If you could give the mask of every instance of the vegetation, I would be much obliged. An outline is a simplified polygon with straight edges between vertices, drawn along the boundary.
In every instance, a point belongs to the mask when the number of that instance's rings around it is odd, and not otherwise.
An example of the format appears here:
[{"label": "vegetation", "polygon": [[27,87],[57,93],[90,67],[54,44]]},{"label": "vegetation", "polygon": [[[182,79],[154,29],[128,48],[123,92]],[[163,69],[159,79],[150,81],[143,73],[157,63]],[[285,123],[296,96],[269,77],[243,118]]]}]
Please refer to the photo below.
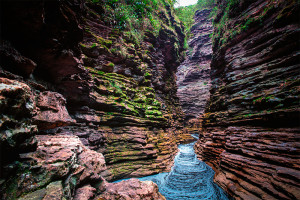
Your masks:
[{"label": "vegetation", "polygon": [[189,38],[191,37],[191,30],[190,30],[194,22],[194,14],[196,10],[196,6],[195,5],[191,5],[189,6],[176,8],[175,10],[176,14],[182,22],[184,24],[185,28],[185,33],[188,39]]},{"label": "vegetation", "polygon": [[187,41],[192,35],[191,34],[191,28],[194,22],[194,16],[196,11],[199,10],[206,8],[213,8],[213,7],[215,4],[215,0],[198,0],[197,4],[184,7],[180,7],[175,9],[176,14],[180,20],[181,20],[185,27],[185,32],[187,39],[186,37]]},{"label": "vegetation", "polygon": [[247,30],[251,27],[255,25],[260,25],[264,18],[266,16],[270,13],[271,13],[274,6],[272,3],[264,8],[259,15],[256,14],[254,15],[250,13],[243,13],[242,17],[240,19],[237,24],[230,25],[230,28],[227,24],[231,21],[229,20],[241,11],[238,10],[240,1],[236,0],[228,0],[227,4],[225,4],[225,6],[220,5],[218,8],[217,5],[214,9],[217,11],[219,10],[223,12],[223,14],[220,19],[216,19],[214,20],[214,24],[215,30],[213,36],[213,45],[221,47],[224,46],[231,40],[241,33]]},{"label": "vegetation", "polygon": [[[189,6],[184,7],[180,7],[175,10],[178,17],[183,23],[185,27],[185,32],[188,40],[191,36],[191,28],[194,22],[194,16],[196,11],[201,9],[210,8],[212,9],[210,17],[214,18],[214,23],[215,31],[211,36],[213,41],[213,45],[221,47],[223,46],[237,35],[247,30],[251,27],[255,25],[260,25],[264,17],[271,13],[275,6],[272,3],[264,8],[260,14],[252,18],[251,13],[244,13],[243,17],[239,20],[239,24],[235,24],[234,26],[227,27],[231,17],[232,19],[239,11],[239,7],[240,1],[236,0],[227,0],[227,3],[223,4],[216,4],[216,0],[198,0],[197,4]],[[219,17],[215,19],[217,12],[218,12],[223,14]],[[188,45],[185,45],[187,48],[188,50]],[[280,18],[280,15],[277,17]]]},{"label": "vegetation", "polygon": [[[94,77],[101,79],[101,81],[97,87],[96,91],[104,98],[106,99],[107,109],[107,114],[110,118],[115,115],[119,115],[120,112],[126,115],[128,115],[145,118],[152,121],[165,120],[161,111],[161,103],[155,99],[154,89],[149,87],[143,86],[136,87],[132,86],[137,84],[132,78],[126,77],[120,74],[114,73],[107,73],[88,67],[85,69],[89,70]],[[144,76],[151,76],[150,72],[146,72]]]},{"label": "vegetation", "polygon": [[161,27],[161,20],[158,15],[155,15],[156,12],[168,5],[173,7],[176,1],[177,0],[90,0],[90,2],[102,8],[103,12],[102,17],[105,22],[116,29],[120,30],[130,39],[137,44],[138,44],[142,41],[144,32],[147,30],[149,30],[155,34],[153,35],[157,35]]}]

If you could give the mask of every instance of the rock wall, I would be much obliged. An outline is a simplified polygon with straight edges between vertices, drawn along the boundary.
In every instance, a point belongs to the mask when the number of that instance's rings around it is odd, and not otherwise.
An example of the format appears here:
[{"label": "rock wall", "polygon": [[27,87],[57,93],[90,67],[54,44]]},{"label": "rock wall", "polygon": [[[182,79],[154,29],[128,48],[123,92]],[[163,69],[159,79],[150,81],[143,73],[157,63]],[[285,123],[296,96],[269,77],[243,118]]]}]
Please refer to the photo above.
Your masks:
[{"label": "rock wall", "polygon": [[178,67],[177,76],[177,81],[178,89],[177,93],[183,110],[185,114],[185,121],[187,122],[187,126],[196,126],[197,122],[201,118],[205,108],[206,103],[209,99],[210,77],[210,64],[212,56],[212,41],[211,37],[213,31],[212,18],[210,18],[211,9],[204,9],[196,11],[194,19],[195,19],[195,22],[191,29],[192,34],[191,38],[188,42],[189,48],[187,51],[187,56],[185,61]]},{"label": "rock wall", "polygon": [[[175,72],[177,67],[183,58],[183,48],[184,38],[182,27],[174,15],[174,11],[167,1],[162,1],[158,14],[161,18],[161,25],[157,33],[150,28],[143,33],[143,38],[139,43],[126,32],[114,27],[105,3],[101,1],[68,0],[64,1],[1,1],[1,25],[0,112],[1,148],[0,194],[2,199],[22,199],[43,198],[90,199],[103,193],[99,198],[118,198],[125,195],[138,199],[163,199],[154,185],[137,181],[121,183],[125,188],[121,195],[113,189],[115,185],[106,183],[106,180],[138,176],[143,176],[168,170],[176,153],[176,135],[181,133],[182,114],[176,94]],[[135,190],[136,194],[126,194],[126,188]],[[139,188],[146,187],[147,193]]]},{"label": "rock wall", "polygon": [[236,199],[300,199],[299,139],[299,78],[300,74],[299,59],[299,3],[295,1],[259,1],[218,1],[218,12],[214,21],[213,57],[211,67],[212,87],[210,91],[211,95],[204,117],[204,132],[200,134],[200,138],[195,147],[201,158],[213,167],[216,171],[215,181],[224,189]]}]

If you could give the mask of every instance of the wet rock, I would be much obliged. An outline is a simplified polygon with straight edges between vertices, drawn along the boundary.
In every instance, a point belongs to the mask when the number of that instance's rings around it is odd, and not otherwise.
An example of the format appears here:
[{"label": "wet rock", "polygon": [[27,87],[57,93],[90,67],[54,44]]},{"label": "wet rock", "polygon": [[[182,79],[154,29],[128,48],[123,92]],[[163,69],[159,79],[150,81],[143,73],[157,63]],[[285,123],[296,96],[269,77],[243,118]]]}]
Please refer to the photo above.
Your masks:
[{"label": "wet rock", "polygon": [[220,127],[218,128],[211,128],[207,129],[195,148],[202,159],[214,168],[217,172],[215,180],[220,186],[238,198],[243,199],[251,198],[256,199],[271,199],[275,198],[288,199],[293,199],[299,197],[299,173],[298,156],[295,156],[299,150],[297,147],[297,142],[299,139],[299,129],[294,129],[286,128],[276,129],[256,127],[229,127],[226,129]]},{"label": "wet rock", "polygon": [[166,171],[170,170],[173,163],[173,159],[177,153],[176,140],[172,135],[175,133],[171,132],[155,131],[156,135],[151,135],[152,132],[142,127],[134,127],[126,126],[128,127],[115,128],[105,134],[107,147],[104,154],[107,164],[115,179],[126,177],[139,177],[160,172],[161,170]]},{"label": "wet rock", "polygon": [[137,179],[129,179],[131,180],[124,181],[117,183],[108,183],[106,186],[106,191],[102,194],[101,195],[96,197],[96,199],[111,200],[118,200],[116,199],[128,200],[132,199],[139,200],[165,200],[165,196],[164,198],[158,191],[158,188],[156,184],[151,181],[140,181]]}]

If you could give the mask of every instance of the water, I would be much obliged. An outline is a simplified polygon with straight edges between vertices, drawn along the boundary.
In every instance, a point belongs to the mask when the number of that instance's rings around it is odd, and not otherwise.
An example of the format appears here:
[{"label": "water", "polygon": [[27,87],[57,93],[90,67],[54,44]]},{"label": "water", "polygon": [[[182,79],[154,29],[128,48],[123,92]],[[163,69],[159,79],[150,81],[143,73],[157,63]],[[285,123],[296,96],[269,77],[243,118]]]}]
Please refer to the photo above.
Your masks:
[{"label": "water", "polygon": [[[176,155],[174,165],[169,173],[162,173],[150,176],[139,178],[139,180],[144,181],[149,180],[154,182],[158,185],[160,193],[164,195],[168,200],[228,200],[228,198],[221,188],[213,182],[213,178],[215,173],[208,165],[201,161],[197,159],[196,155],[193,148],[195,142],[187,144],[182,144],[178,146],[180,152]],[[118,182],[123,180],[119,180]]]}]

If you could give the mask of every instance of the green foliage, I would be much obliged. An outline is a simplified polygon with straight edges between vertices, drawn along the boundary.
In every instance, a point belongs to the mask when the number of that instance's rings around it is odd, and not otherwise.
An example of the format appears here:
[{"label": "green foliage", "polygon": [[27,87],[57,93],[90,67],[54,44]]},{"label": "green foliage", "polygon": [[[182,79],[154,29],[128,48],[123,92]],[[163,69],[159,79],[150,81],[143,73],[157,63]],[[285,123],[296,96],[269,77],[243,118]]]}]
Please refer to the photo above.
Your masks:
[{"label": "green foliage", "polygon": [[154,14],[164,5],[168,5],[173,4],[174,0],[96,0],[92,0],[93,3],[101,3],[100,1],[102,1],[102,5],[104,7],[103,18],[106,22],[115,28],[127,33],[127,39],[136,44],[138,44],[142,41],[143,35],[146,29],[153,31],[154,35],[158,35],[159,31],[161,27],[161,20],[158,15]]},{"label": "green foliage", "polygon": [[144,75],[145,78],[149,78],[153,75],[151,74],[147,71]]},{"label": "green foliage", "polygon": [[188,46],[187,38],[185,38],[184,41],[184,49],[188,49],[189,45]]},{"label": "green foliage", "polygon": [[196,3],[196,7],[199,9],[204,8],[211,8],[215,5],[216,1],[217,0],[198,0],[197,5]]},{"label": "green foliage", "polygon": [[246,30],[250,27],[248,26],[255,20],[253,18],[249,18],[243,26],[242,24],[242,28],[241,26],[242,30]]},{"label": "green foliage", "polygon": [[93,48],[97,46],[97,44],[95,43],[93,43],[90,48]]},{"label": "green foliage", "polygon": [[[187,41],[192,35],[191,34],[191,28],[194,22],[194,16],[196,11],[199,10],[206,8],[211,8],[215,5],[215,1],[217,0],[198,0],[197,4],[184,7],[180,7],[175,9],[175,12],[178,17],[185,27],[185,32]],[[186,42],[185,44],[185,48],[188,49],[188,46]],[[216,12],[216,9],[218,8],[213,8],[213,11]],[[211,15],[210,17],[212,17]]]},{"label": "green foliage", "polygon": [[215,5],[212,9],[211,14],[210,12],[209,18],[214,18],[216,16],[218,9],[217,5],[216,7]]},{"label": "green foliage", "polygon": [[176,14],[181,21],[185,27],[185,33],[188,39],[191,35],[190,35],[191,30],[190,30],[194,22],[194,16],[196,9],[197,9],[195,5],[191,5],[189,6],[176,8],[175,11]]},{"label": "green foliage", "polygon": [[111,62],[106,65],[109,67],[114,67],[114,63]]},{"label": "green foliage", "polygon": [[273,5],[267,6],[262,11],[260,14],[255,17],[247,16],[252,14],[250,13],[244,13],[239,19],[238,23],[228,26],[228,24],[231,20],[232,14],[238,12],[240,0],[228,0],[224,7],[223,5],[219,5],[220,7],[216,6],[213,10],[214,16],[218,11],[222,11],[223,15],[222,16],[218,21],[214,20],[214,26],[215,28],[213,36],[213,45],[215,46],[219,46],[219,48],[226,45],[229,41],[233,39],[238,35],[243,32],[248,30],[251,26],[258,25],[262,25],[262,21],[264,17],[268,14],[269,10],[271,10]]},{"label": "green foliage", "polygon": [[239,0],[229,0],[229,2],[228,3],[231,8],[234,6],[236,6],[239,2]]}]

